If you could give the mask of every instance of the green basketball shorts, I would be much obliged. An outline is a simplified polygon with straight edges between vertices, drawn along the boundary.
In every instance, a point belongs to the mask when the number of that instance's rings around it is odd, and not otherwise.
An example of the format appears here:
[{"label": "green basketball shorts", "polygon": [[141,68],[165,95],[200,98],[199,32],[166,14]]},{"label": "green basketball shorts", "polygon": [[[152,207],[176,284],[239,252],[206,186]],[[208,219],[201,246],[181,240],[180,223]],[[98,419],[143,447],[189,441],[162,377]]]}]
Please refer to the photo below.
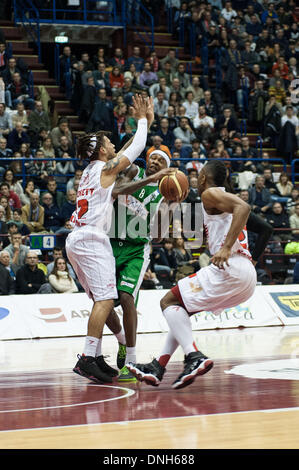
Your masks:
[{"label": "green basketball shorts", "polygon": [[110,240],[115,259],[116,267],[117,291],[124,291],[130,294],[136,299],[146,271],[148,267],[150,259],[150,247],[148,243],[140,245],[131,243],[126,241],[116,240]]}]

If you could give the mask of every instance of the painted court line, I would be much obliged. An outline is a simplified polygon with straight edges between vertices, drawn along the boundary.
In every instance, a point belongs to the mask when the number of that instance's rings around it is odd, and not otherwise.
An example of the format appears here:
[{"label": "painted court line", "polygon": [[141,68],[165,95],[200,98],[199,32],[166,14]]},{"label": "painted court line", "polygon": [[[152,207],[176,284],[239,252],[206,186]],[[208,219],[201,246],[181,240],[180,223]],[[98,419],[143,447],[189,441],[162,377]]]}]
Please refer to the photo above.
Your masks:
[{"label": "painted court line", "polygon": [[[112,388],[126,391],[126,394],[122,395],[122,396],[105,399],[95,401],[78,403],[76,404],[62,405],[58,405],[46,407],[32,408],[21,409],[5,410],[0,410],[0,414],[18,412],[37,411],[53,409],[66,408],[82,406],[94,404],[98,404],[111,401],[127,398],[135,394],[134,390],[122,387],[112,386],[101,385],[97,385],[97,387],[105,387],[110,389]],[[32,428],[35,429],[44,429],[42,428]]]},{"label": "painted court line", "polygon": [[299,407],[292,407],[288,408],[269,409],[263,410],[255,410],[234,412],[216,413],[207,414],[201,415],[181,416],[177,417],[159,418],[150,418],[137,420],[123,421],[110,422],[100,423],[95,423],[72,425],[44,427],[31,428],[0,431],[0,433],[13,432],[31,431],[44,430],[51,430],[67,428],[77,428],[90,426],[119,425],[125,425],[133,423],[146,422],[162,421],[171,420],[178,420],[194,418],[206,418],[212,416],[228,416],[244,414],[261,413],[272,413],[294,411],[299,411]]}]

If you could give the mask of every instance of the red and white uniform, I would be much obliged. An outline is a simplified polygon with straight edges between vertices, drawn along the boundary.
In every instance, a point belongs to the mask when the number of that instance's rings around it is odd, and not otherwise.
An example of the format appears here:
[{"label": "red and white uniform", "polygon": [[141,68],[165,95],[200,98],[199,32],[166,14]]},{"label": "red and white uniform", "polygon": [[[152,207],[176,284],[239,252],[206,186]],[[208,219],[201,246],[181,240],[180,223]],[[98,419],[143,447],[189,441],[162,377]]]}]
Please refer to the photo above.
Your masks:
[{"label": "red and white uniform", "polygon": [[[251,261],[251,255],[248,248],[247,228],[245,226],[232,248],[232,254],[228,261],[229,266],[225,265],[223,270],[212,264],[199,270],[194,274],[179,281],[177,286],[173,289],[173,293],[179,298],[186,310],[190,313],[194,313],[202,311],[212,312],[219,315],[224,309],[234,307],[249,299],[253,294],[256,284],[256,271]],[[204,223],[209,249],[212,256],[223,246],[232,221],[232,214],[228,213],[213,215],[208,215],[202,204]]]},{"label": "red and white uniform", "polygon": [[72,216],[71,221],[74,227],[73,231],[68,235],[66,242],[66,249],[67,255],[77,275],[78,279],[88,296],[95,301],[118,298],[116,286],[115,271],[115,261],[108,235],[111,224],[111,220],[113,208],[113,203],[112,192],[114,184],[106,188],[102,188],[100,183],[101,173],[105,162],[97,160],[91,162],[85,169],[82,175],[77,194],[77,207]]}]

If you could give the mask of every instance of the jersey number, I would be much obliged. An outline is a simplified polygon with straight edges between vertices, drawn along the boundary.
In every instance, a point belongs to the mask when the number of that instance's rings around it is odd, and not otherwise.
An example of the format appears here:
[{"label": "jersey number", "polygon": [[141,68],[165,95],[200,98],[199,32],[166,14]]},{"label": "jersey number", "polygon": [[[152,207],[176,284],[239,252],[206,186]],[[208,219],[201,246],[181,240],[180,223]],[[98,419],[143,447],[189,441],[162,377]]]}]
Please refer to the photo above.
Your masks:
[{"label": "jersey number", "polygon": [[86,199],[80,199],[82,200],[78,200],[77,204],[79,209],[78,215],[78,219],[80,219],[85,215],[88,210],[88,200]]}]

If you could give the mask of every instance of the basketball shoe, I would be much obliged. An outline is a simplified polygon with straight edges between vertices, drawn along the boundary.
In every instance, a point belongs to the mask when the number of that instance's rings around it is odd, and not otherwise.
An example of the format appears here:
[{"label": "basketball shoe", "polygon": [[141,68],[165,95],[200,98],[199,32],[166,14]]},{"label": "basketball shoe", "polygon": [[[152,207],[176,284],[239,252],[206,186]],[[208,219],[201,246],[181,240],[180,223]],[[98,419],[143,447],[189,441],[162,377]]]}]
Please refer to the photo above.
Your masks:
[{"label": "basketball shoe", "polygon": [[199,351],[189,353],[185,358],[184,363],[184,370],[173,383],[172,386],[173,389],[178,389],[183,388],[193,383],[197,375],[202,375],[209,371],[213,366],[213,361],[209,359],[205,356]]},{"label": "basketball shoe", "polygon": [[149,363],[145,364],[136,364],[130,363],[126,365],[130,372],[140,381],[144,381],[147,385],[158,386],[162,380],[164,374],[166,370],[163,366],[161,366],[157,360],[153,358],[153,361]]},{"label": "basketball shoe", "polygon": [[104,356],[102,355],[95,357],[97,364],[101,370],[102,371],[106,374],[111,377],[115,377],[118,375],[118,371],[110,366],[104,359]]},{"label": "basketball shoe", "polygon": [[95,358],[91,356],[78,355],[78,361],[73,369],[74,372],[96,383],[112,383],[112,378],[100,369],[97,363]]},{"label": "basketball shoe", "polygon": [[125,365],[120,371],[120,373],[118,379],[119,382],[129,382],[133,383],[137,382],[137,380],[136,378]]},{"label": "basketball shoe", "polygon": [[126,345],[119,343],[119,346],[117,356],[117,366],[120,370],[125,366],[126,352]]}]

